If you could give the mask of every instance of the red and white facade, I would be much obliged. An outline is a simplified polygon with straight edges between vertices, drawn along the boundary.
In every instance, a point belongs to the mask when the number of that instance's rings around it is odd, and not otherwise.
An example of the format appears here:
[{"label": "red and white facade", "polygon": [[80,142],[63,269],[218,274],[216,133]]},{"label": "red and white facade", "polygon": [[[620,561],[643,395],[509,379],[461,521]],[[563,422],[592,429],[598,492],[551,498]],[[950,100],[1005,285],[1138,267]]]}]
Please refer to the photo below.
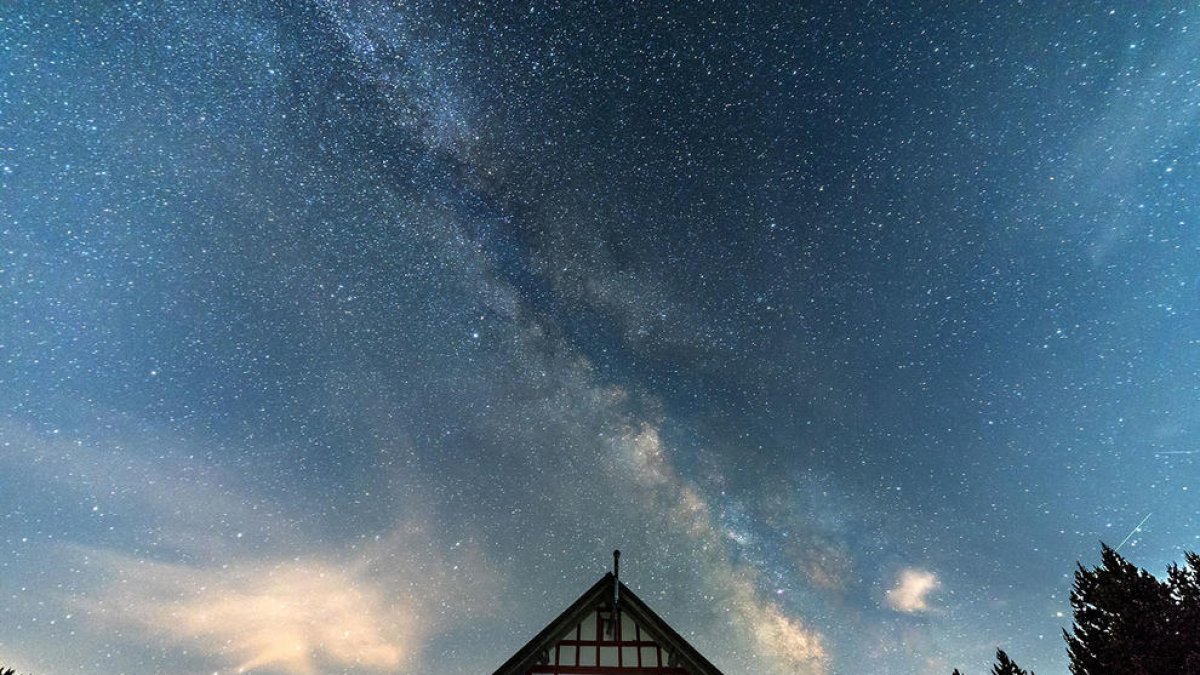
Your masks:
[{"label": "red and white facade", "polygon": [[657,641],[625,612],[617,612],[619,618],[614,622],[612,607],[606,604],[587,615],[548,650],[546,664],[535,664],[526,671],[527,675],[594,675],[616,673],[627,675],[690,675],[679,665],[672,666],[671,649]]},{"label": "red and white facade", "polygon": [[720,671],[702,656],[631,591],[613,574],[609,572],[496,671],[495,675],[721,675]]}]

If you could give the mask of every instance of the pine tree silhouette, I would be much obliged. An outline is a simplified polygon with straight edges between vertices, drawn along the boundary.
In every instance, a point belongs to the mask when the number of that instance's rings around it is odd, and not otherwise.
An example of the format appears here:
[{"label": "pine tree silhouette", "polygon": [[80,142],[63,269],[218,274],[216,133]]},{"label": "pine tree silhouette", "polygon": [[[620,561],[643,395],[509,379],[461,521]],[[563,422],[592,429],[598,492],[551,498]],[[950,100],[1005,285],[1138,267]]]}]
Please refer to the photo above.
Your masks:
[{"label": "pine tree silhouette", "polygon": [[991,671],[993,675],[1034,675],[1034,673],[1022,669],[1008,657],[1008,655],[1001,649],[997,649],[997,656],[996,654],[997,663],[993,667]]},{"label": "pine tree silhouette", "polygon": [[1185,556],[1185,563],[1182,567],[1173,563],[1168,570],[1168,584],[1171,590],[1172,599],[1177,609],[1173,627],[1168,632],[1170,641],[1179,648],[1175,657],[1183,670],[1179,672],[1200,673],[1200,555],[1189,551]]},{"label": "pine tree silhouette", "polygon": [[[1090,570],[1078,565],[1071,594],[1074,622],[1072,632],[1064,631],[1072,675],[1200,675],[1200,555],[1187,551],[1183,565],[1171,564],[1163,581],[1127,561],[1111,548],[1102,544],[1101,565]],[[992,675],[1032,675],[1019,667],[999,648]],[[962,675],[956,668],[953,675]]]},{"label": "pine tree silhouette", "polygon": [[1071,596],[1074,618],[1073,632],[1064,632],[1071,662],[1070,669],[1074,675],[1155,675],[1161,673],[1200,673],[1200,557],[1188,552],[1184,567],[1172,565],[1164,582],[1131,564],[1108,546],[1102,545],[1101,565],[1091,570],[1078,566]]}]

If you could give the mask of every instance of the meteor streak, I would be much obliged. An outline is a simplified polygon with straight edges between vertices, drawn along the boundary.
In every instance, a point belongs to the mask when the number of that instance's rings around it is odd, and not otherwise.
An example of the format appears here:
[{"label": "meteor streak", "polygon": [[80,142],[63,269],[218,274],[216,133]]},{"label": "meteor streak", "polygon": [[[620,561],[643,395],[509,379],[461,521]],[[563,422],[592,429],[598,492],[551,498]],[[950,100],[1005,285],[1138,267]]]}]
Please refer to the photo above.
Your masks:
[{"label": "meteor streak", "polygon": [[1129,541],[1129,540],[1142,526],[1147,521],[1151,514],[1149,511],[1143,518],[1116,547],[1114,551],[1119,553],[1122,546]]}]

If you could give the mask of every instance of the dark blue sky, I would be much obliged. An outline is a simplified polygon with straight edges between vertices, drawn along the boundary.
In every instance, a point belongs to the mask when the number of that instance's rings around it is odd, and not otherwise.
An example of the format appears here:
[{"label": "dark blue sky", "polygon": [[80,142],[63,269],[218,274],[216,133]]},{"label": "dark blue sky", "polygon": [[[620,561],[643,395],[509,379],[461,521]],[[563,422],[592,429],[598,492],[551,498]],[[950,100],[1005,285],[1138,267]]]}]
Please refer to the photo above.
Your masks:
[{"label": "dark blue sky", "polygon": [[38,672],[480,673],[494,669],[598,577],[620,546],[628,583],[726,673],[983,673],[997,645],[1043,675],[1067,672],[1062,638],[1074,562],[1094,562],[1102,539],[1156,573],[1200,543],[1200,227],[1199,14],[1182,4],[845,3],[499,4],[314,0],[302,2],[8,3],[0,12],[0,544],[1,662]]}]

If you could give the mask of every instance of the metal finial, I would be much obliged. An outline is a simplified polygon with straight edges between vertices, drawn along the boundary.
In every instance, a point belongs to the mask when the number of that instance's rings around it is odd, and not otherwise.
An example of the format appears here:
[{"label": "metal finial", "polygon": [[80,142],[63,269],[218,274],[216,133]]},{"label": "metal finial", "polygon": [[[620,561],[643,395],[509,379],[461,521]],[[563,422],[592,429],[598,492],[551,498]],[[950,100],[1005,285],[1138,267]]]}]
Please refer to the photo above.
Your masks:
[{"label": "metal finial", "polygon": [[620,550],[613,550],[613,583],[612,616],[608,627],[609,635],[617,635],[616,631],[619,621],[619,614],[620,610],[619,603],[619,591],[620,587],[619,574],[619,570]]}]

